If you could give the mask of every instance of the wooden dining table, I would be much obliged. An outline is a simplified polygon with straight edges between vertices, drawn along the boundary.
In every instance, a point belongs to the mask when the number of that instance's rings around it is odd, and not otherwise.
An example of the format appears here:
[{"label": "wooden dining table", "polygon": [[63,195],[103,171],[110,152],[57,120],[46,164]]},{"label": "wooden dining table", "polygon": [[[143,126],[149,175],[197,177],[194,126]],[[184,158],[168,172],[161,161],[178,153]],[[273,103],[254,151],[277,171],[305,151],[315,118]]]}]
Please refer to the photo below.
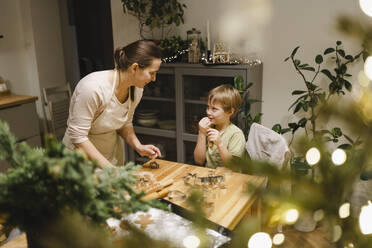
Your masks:
[{"label": "wooden dining table", "polygon": [[[255,188],[263,187],[265,181],[265,177],[244,174],[233,172],[224,168],[214,169],[158,159],[145,163],[142,169],[137,173],[148,172],[152,173],[159,183],[171,180],[175,182],[169,186],[168,191],[174,191],[181,192],[187,195],[191,184],[201,178],[207,179],[212,177],[224,176],[222,184],[224,189],[217,187],[209,190],[209,201],[213,201],[213,207],[207,215],[207,219],[227,229],[232,230],[236,227],[241,220],[257,201],[258,199]],[[185,199],[173,199],[166,196],[163,198],[174,204],[183,208],[191,210]],[[151,168],[148,164],[155,161],[159,166],[159,168]],[[256,214],[260,216],[260,208],[256,208]],[[248,192],[247,187],[248,184],[252,186]],[[188,183],[185,182],[185,177],[189,177]],[[208,190],[209,187],[203,187]]]},{"label": "wooden dining table", "polygon": [[[196,175],[195,179],[210,176],[218,176],[217,171],[225,174],[223,183],[225,188],[215,197],[213,210],[207,217],[207,219],[219,225],[228,229],[233,230],[250,209],[257,200],[255,191],[247,191],[247,183],[260,187],[264,185],[265,178],[263,177],[249,175],[223,170],[218,170],[181,163],[157,159],[148,162],[139,170],[135,173],[137,174],[145,172],[150,173],[156,178],[157,182],[162,182],[171,180],[174,182],[169,186],[167,188],[167,192],[177,190],[186,194],[188,191],[189,185],[184,182],[184,177],[191,174]],[[0,247],[3,248],[27,248],[26,236],[23,233],[22,235]],[[174,204],[186,209],[191,209],[184,200],[180,201],[175,199],[168,199],[166,195],[164,198]],[[159,166],[159,168],[151,168],[148,166],[150,162],[156,162]]]}]

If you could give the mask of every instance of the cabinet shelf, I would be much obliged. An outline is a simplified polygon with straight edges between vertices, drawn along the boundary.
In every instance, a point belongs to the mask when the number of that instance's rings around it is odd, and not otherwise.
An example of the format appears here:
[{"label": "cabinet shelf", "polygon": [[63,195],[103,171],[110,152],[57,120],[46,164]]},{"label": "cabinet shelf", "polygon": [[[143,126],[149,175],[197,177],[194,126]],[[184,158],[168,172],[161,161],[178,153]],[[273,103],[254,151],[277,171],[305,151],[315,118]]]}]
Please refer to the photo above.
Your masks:
[{"label": "cabinet shelf", "polygon": [[197,142],[198,135],[194,134],[187,133],[183,133],[183,140],[187,141],[196,142]]},{"label": "cabinet shelf", "polygon": [[184,102],[186,103],[195,104],[203,105],[207,105],[206,101],[202,100],[186,100],[186,98]]},{"label": "cabinet shelf", "polygon": [[158,128],[151,128],[138,126],[134,126],[134,129],[136,133],[141,134],[157,136],[165,137],[170,138],[176,138],[176,131],[171,130],[167,130]]},{"label": "cabinet shelf", "polygon": [[147,96],[143,96],[142,98],[143,100],[156,101],[171,102],[175,102],[175,99],[173,98],[157,97]]}]

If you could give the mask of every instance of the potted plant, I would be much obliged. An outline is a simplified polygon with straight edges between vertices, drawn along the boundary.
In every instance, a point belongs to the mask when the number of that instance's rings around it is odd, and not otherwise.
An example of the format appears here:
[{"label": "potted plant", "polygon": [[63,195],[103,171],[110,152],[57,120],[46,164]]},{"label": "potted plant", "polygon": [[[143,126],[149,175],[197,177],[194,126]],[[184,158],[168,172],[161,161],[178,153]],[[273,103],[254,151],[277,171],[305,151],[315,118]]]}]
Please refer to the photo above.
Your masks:
[{"label": "potted plant", "polygon": [[[309,138],[314,139],[320,136],[327,142],[340,143],[342,136],[348,142],[340,145],[338,148],[347,149],[354,145],[360,144],[360,140],[354,140],[343,132],[340,127],[334,127],[330,129],[326,129],[318,124],[318,118],[320,114],[322,105],[326,105],[336,96],[341,97],[352,90],[352,83],[348,81],[351,75],[348,70],[350,65],[356,61],[362,54],[364,58],[366,52],[363,50],[355,55],[347,54],[342,47],[342,42],[337,40],[336,46],[327,48],[322,55],[317,55],[314,60],[316,66],[314,67],[306,63],[302,63],[296,56],[299,47],[296,47],[285,61],[291,61],[296,71],[300,76],[305,86],[305,89],[292,90],[292,95],[299,97],[290,105],[289,110],[293,109],[293,115],[301,114],[301,118],[296,122],[289,123],[287,128],[282,128],[280,124],[275,124],[272,129],[277,132],[283,134],[291,131],[292,136],[289,145],[291,145],[297,131],[303,129]],[[305,174],[311,168],[304,159],[305,155],[301,154],[292,158],[291,163],[293,169],[301,174]],[[328,89],[323,89],[319,81],[319,76],[323,74],[328,82]],[[324,58],[329,57],[333,67],[329,69],[323,67]],[[314,75],[309,76],[304,72],[309,72]]]},{"label": "potted plant", "polygon": [[258,113],[254,116],[252,116],[251,109],[251,105],[255,103],[260,102],[261,100],[249,98],[249,88],[252,87],[253,83],[251,82],[244,86],[244,80],[242,76],[238,75],[234,77],[234,86],[239,92],[243,100],[243,102],[238,112],[237,117],[239,122],[241,122],[241,126],[245,135],[246,139],[248,136],[250,128],[253,123],[259,123],[263,114],[262,113]]},{"label": "potted plant", "polygon": [[121,167],[104,169],[102,173],[97,174],[93,173],[97,167],[97,163],[89,161],[83,153],[69,150],[52,136],[45,136],[45,149],[33,149],[24,142],[17,144],[14,136],[10,133],[8,125],[0,120],[0,159],[6,159],[12,167],[5,173],[0,173],[0,205],[1,221],[6,228],[17,227],[26,232],[28,243],[30,248],[40,247],[40,238],[48,232],[48,224],[62,217],[66,214],[77,212],[85,218],[89,218],[94,223],[103,224],[109,216],[119,218],[124,214],[146,209],[150,206],[163,207],[159,202],[144,202],[140,199],[144,193],[137,193],[131,187],[136,181],[131,172],[139,167],[131,163]]},{"label": "potted plant", "polygon": [[173,23],[177,26],[185,22],[183,18],[185,5],[176,0],[122,0],[123,9],[124,13],[128,13],[134,16],[138,19],[139,23],[140,33],[141,38],[145,38],[145,33],[152,32],[155,28],[159,28],[161,31],[161,40],[168,36],[167,35],[169,31],[168,29]]}]

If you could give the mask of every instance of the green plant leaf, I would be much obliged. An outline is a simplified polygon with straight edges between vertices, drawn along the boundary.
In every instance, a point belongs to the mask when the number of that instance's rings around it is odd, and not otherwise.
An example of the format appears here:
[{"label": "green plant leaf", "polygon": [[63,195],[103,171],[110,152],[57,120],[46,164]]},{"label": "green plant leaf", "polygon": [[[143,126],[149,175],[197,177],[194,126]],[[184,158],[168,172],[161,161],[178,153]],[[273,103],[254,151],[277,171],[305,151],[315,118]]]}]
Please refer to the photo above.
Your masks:
[{"label": "green plant leaf", "polygon": [[275,124],[272,128],[272,130],[280,134],[281,133],[281,129],[282,129],[280,124]]},{"label": "green plant leaf", "polygon": [[287,60],[291,57],[288,57],[284,59],[284,62],[289,61]]},{"label": "green plant leaf", "polygon": [[302,107],[305,112],[309,111],[308,110],[309,105],[308,102],[305,102]]},{"label": "green plant leaf", "polygon": [[344,64],[342,64],[340,68],[340,70],[341,74],[345,74],[347,70],[347,66]]},{"label": "green plant leaf", "polygon": [[352,55],[346,55],[345,58],[346,59],[352,62],[354,59]]},{"label": "green plant leaf", "polygon": [[327,76],[331,81],[335,81],[335,78],[332,74],[328,69],[324,69],[320,71]]},{"label": "green plant leaf", "polygon": [[292,130],[290,129],[292,128],[283,128],[285,129],[281,129],[281,134],[284,134]]},{"label": "green plant leaf", "polygon": [[293,103],[292,104],[288,109],[289,110],[301,100],[306,98],[307,97],[307,93],[306,95],[304,95],[300,97]]},{"label": "green plant leaf", "polygon": [[297,67],[301,68],[309,66],[308,64],[303,64],[301,65],[300,65]]},{"label": "green plant leaf", "polygon": [[257,113],[253,120],[253,122],[257,123],[260,122],[261,118],[263,114],[262,113],[258,113],[258,115]]},{"label": "green plant leaf", "polygon": [[336,50],[333,48],[328,48],[324,51],[324,55],[334,52]]},{"label": "green plant leaf", "polygon": [[298,121],[298,125],[301,127],[305,127],[307,122],[307,118],[303,117],[305,118],[303,118]]},{"label": "green plant leaf", "polygon": [[292,95],[299,95],[307,92],[303,90],[294,90],[292,93]]},{"label": "green plant leaf", "polygon": [[343,57],[345,57],[345,51],[341,49],[337,50],[337,53],[341,55]]},{"label": "green plant leaf", "polygon": [[238,75],[234,77],[234,87],[239,91],[244,91],[244,80],[242,76],[240,75]]},{"label": "green plant leaf", "polygon": [[340,128],[336,127],[332,129],[331,132],[334,137],[338,137],[337,138],[342,136],[342,132]]},{"label": "green plant leaf", "polygon": [[352,145],[350,144],[342,144],[337,147],[340,149],[347,150],[352,148]]},{"label": "green plant leaf", "polygon": [[315,61],[317,64],[321,64],[323,62],[323,58],[322,55],[317,55],[315,59]]},{"label": "green plant leaf", "polygon": [[301,70],[306,70],[315,72],[315,68],[311,67],[303,67],[305,68],[301,68]]},{"label": "green plant leaf", "polygon": [[298,66],[301,64],[301,61],[297,59],[295,59],[294,62],[295,65]]},{"label": "green plant leaf", "polygon": [[342,135],[352,144],[354,144],[354,142],[350,137],[345,134]]},{"label": "green plant leaf", "polygon": [[352,88],[352,84],[347,80],[344,79],[345,88],[350,92],[351,92]]},{"label": "green plant leaf", "polygon": [[296,123],[288,123],[288,126],[292,129],[297,129],[298,128],[298,124]]},{"label": "green plant leaf", "polygon": [[336,43],[339,47],[342,43],[341,41],[337,41]]},{"label": "green plant leaf", "polygon": [[293,114],[297,113],[302,107],[303,106],[303,102],[299,102],[296,106],[294,110]]},{"label": "green plant leaf", "polygon": [[295,57],[293,56],[297,53],[297,49],[298,50],[300,46],[298,46],[292,51],[291,56],[291,57]]},{"label": "green plant leaf", "polygon": [[245,88],[244,91],[248,90],[253,84],[253,82],[249,82]]}]

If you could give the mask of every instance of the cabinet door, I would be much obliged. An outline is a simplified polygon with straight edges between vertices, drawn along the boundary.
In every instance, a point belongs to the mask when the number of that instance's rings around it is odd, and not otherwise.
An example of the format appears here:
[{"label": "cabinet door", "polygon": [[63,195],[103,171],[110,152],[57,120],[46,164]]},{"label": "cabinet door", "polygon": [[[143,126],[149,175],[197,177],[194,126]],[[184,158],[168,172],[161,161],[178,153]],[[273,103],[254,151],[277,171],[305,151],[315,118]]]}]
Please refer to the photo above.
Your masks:
[{"label": "cabinet door", "polygon": [[246,71],[237,69],[214,69],[207,68],[203,69],[179,69],[177,76],[179,81],[181,81],[180,92],[181,103],[177,109],[177,116],[179,125],[178,127],[183,131],[180,132],[179,153],[179,161],[186,162],[194,161],[191,158],[193,152],[193,148],[196,144],[198,129],[198,123],[202,118],[206,116],[207,97],[210,90],[222,84],[227,84],[234,85],[234,76],[241,75],[246,82]]},{"label": "cabinet door", "polygon": [[[136,134],[142,144],[153,144],[159,146],[165,156],[162,158],[167,160],[176,161],[177,156],[176,143],[176,107],[174,69],[162,68],[158,74],[156,81],[147,85],[144,89],[144,93],[141,101],[136,109],[134,116],[133,123]],[[143,162],[145,159],[140,159],[138,154],[129,148],[129,161]]]},{"label": "cabinet door", "polygon": [[9,108],[0,109],[0,119],[6,121],[9,125],[11,132],[16,136],[17,140],[23,140],[40,134],[39,129],[39,125],[38,116],[36,112],[36,107],[34,102],[30,103],[24,104],[8,107]]}]

